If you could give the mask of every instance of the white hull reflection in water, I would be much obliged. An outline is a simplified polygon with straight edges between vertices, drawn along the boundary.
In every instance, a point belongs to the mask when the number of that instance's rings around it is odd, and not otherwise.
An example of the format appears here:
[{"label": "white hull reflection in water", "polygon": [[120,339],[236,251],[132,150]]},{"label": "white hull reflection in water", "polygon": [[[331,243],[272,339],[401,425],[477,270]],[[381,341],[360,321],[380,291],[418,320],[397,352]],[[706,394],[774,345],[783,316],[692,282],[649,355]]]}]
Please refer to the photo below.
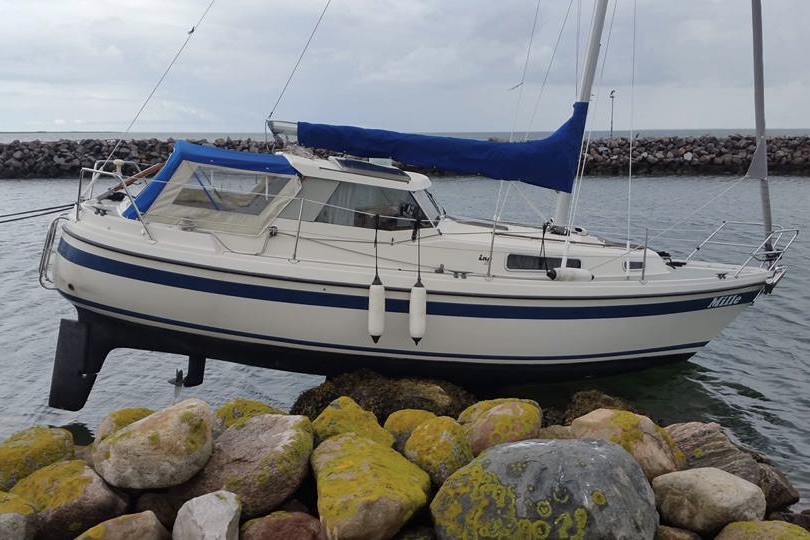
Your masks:
[{"label": "white hull reflection in water", "polygon": [[[744,312],[716,339],[685,364],[628,375],[572,383],[519,388],[524,395],[533,395],[545,405],[555,391],[596,387],[623,396],[665,423],[693,420],[718,421],[739,435],[742,441],[774,457],[803,494],[810,491],[810,429],[804,419],[810,414],[810,402],[806,386],[810,369],[810,342],[806,312],[810,309],[810,275],[797,269],[810,264],[810,253],[805,242],[797,242],[791,254],[792,272],[771,295]],[[75,310],[60,297],[36,286],[36,267],[47,217],[5,225],[0,241],[3,255],[0,314],[0,368],[4,374],[0,392],[0,438],[35,423],[62,424],[79,420],[94,429],[107,410],[136,405],[159,407],[172,403],[175,388],[166,382],[179,369],[186,369],[185,357],[121,349],[110,355],[85,408],[77,414],[46,407],[57,330],[53,320],[74,317]],[[682,221],[681,225],[650,244],[655,249],[667,248],[674,257],[685,256],[720,221],[758,210],[758,185],[743,182],[700,216],[691,216],[688,202],[708,200],[729,186],[729,178],[637,178],[634,183],[634,238],[643,240],[643,229],[660,230]],[[288,408],[301,391],[320,382],[322,378],[219,362],[209,362],[203,386],[182,389],[182,397],[199,397],[216,404],[236,395],[260,399]],[[581,216],[600,236],[620,238],[624,227],[624,202],[614,195],[625,185],[626,179],[601,178],[584,180]],[[0,183],[0,212],[62,203],[75,196],[75,181],[8,180]],[[447,203],[450,214],[491,215],[498,187],[489,181],[472,178],[436,179],[432,191]],[[776,221],[785,220],[802,227],[810,226],[804,202],[810,197],[810,187],[804,179],[779,178],[772,182],[774,206],[780,209]],[[535,214],[517,195],[507,202],[517,220],[530,221]],[[536,207],[550,202],[541,192],[528,194]],[[492,392],[514,394],[514,390],[493,388]]]}]

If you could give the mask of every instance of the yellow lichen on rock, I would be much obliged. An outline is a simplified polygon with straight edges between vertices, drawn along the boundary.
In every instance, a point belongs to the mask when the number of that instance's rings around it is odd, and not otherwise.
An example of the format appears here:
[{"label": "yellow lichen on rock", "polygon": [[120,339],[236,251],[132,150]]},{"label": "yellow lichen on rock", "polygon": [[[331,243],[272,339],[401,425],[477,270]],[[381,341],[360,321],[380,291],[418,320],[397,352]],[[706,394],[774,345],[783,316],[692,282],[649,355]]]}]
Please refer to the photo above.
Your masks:
[{"label": "yellow lichen on rock", "polygon": [[216,418],[222,422],[225,428],[229,428],[238,422],[243,422],[248,418],[263,414],[286,414],[285,412],[260,401],[236,398],[226,402],[214,411]]},{"label": "yellow lichen on rock", "polygon": [[743,522],[734,522],[725,526],[715,538],[717,540],[810,540],[810,532],[803,528],[797,525],[781,521],[747,521]]},{"label": "yellow lichen on rock", "polygon": [[319,514],[325,531],[330,538],[365,538],[371,540],[392,537],[427,501],[427,494],[430,488],[430,479],[427,474],[390,447],[359,436],[354,433],[346,433],[332,438],[319,445],[312,455],[311,462],[316,475]]},{"label": "yellow lichen on rock", "polygon": [[462,427],[453,419],[449,417],[437,417],[428,420],[417,426],[403,448],[405,456],[429,474],[434,486],[441,486],[450,475],[473,459],[473,454]]},{"label": "yellow lichen on rock", "polygon": [[117,410],[110,413],[100,422],[96,436],[96,440],[99,441],[113,434],[121,429],[154,413],[154,409],[139,407],[132,407]]},{"label": "yellow lichen on rock", "polygon": [[39,470],[22,480],[10,492],[28,501],[40,512],[59,507],[80,497],[86,485],[91,482],[91,478],[84,474],[88,464],[81,460],[71,460],[50,465]]},{"label": "yellow lichen on rock", "polygon": [[497,398],[499,399],[486,400],[480,401],[470,406],[460,413],[458,418],[458,422],[463,425],[474,422],[476,418],[497,406],[512,402],[522,403],[536,407],[539,411],[540,407],[539,404],[533,400],[513,398]]},{"label": "yellow lichen on rock", "polygon": [[74,452],[73,436],[66,430],[59,428],[49,428],[36,426],[14,434],[0,444],[0,490],[8,490],[21,480],[37,470],[48,465],[73,458]]},{"label": "yellow lichen on rock", "polygon": [[0,491],[0,514],[14,513],[24,515],[28,515],[34,513],[36,510],[32,503],[17,495]]},{"label": "yellow lichen on rock", "polygon": [[492,406],[483,408],[474,414],[466,416],[470,421],[464,425],[466,435],[474,455],[480,454],[483,450],[499,444],[536,438],[541,427],[542,417],[542,410],[530,400],[511,400],[492,400],[500,402]]},{"label": "yellow lichen on rock", "polygon": [[395,437],[394,447],[399,451],[402,451],[406,442],[416,428],[421,424],[430,419],[436,418],[436,415],[432,412],[420,409],[404,409],[395,412],[389,415],[383,427]]},{"label": "yellow lichen on rock", "polygon": [[342,396],[331,402],[329,406],[325,408],[312,424],[314,429],[317,444],[331,437],[346,433],[354,433],[361,437],[370,439],[386,446],[391,447],[394,441],[394,436],[379,425],[376,416],[372,413],[361,408],[355,401],[348,397]]}]

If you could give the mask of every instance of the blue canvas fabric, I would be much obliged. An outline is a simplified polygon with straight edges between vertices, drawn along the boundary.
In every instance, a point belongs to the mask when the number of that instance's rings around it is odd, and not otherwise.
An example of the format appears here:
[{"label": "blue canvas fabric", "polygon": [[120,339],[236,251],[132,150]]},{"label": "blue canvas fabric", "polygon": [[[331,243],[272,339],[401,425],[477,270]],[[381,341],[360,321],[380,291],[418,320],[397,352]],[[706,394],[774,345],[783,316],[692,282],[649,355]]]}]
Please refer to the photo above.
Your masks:
[{"label": "blue canvas fabric", "polygon": [[[297,171],[292,166],[287,159],[282,156],[235,151],[193,144],[179,139],[175,143],[173,151],[162,168],[147,187],[139,193],[134,201],[141,213],[145,213],[156,199],[176,170],[183,161],[245,170],[287,175],[296,175]],[[137,219],[137,214],[131,205],[124,211],[123,216],[130,219]]]},{"label": "blue canvas fabric", "polygon": [[576,102],[572,117],[546,139],[516,143],[483,141],[446,137],[406,134],[390,131],[298,122],[298,142],[305,146],[343,152],[356,156],[390,158],[407,165],[432,168],[459,174],[479,175],[501,180],[515,180],[560,191],[571,192],[577,166],[587,114],[588,102]]}]

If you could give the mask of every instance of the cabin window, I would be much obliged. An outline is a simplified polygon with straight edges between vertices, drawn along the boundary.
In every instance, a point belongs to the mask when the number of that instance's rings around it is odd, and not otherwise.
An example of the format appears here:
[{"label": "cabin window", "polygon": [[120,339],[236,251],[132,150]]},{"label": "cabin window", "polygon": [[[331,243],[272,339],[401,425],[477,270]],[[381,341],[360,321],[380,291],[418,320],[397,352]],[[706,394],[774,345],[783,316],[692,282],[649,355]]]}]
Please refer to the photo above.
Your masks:
[{"label": "cabin window", "polygon": [[[557,257],[546,257],[518,254],[509,254],[507,258],[506,267],[510,270],[527,270],[544,271],[562,266],[562,259]],[[566,263],[566,267],[571,268],[581,268],[581,262],[579,259],[569,258]]]},{"label": "cabin window", "polygon": [[383,230],[401,230],[413,228],[416,219],[424,220],[422,227],[431,226],[411,192],[407,191],[360,184],[344,183],[339,184],[319,213],[315,221],[323,223],[368,228],[375,228],[375,216],[380,215],[379,228]]},{"label": "cabin window", "polygon": [[275,199],[290,180],[290,176],[279,176],[257,172],[231,170],[215,167],[200,166],[193,171],[174,200],[172,204],[216,211],[223,211],[257,216],[262,213]]},{"label": "cabin window", "polygon": [[644,265],[643,261],[624,261],[623,266],[624,270],[639,271],[643,269]]}]

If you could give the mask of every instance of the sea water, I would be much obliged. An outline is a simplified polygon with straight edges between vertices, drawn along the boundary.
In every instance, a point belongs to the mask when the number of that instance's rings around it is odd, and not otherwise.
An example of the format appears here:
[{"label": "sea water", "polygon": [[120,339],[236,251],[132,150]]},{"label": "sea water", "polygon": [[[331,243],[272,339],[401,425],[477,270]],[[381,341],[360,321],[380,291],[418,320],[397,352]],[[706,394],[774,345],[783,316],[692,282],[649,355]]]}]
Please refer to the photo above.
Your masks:
[{"label": "sea water", "polygon": [[[557,404],[573,390],[595,388],[625,398],[663,424],[693,420],[718,422],[729,429],[745,444],[771,457],[809,501],[810,497],[810,270],[810,247],[801,235],[787,256],[788,274],[772,295],[761,297],[718,337],[688,362],[626,375],[567,383],[500,388],[494,393],[534,398],[544,405]],[[75,318],[75,311],[58,293],[38,287],[37,267],[49,216],[0,225],[0,439],[33,424],[83,424],[93,431],[106,411],[129,406],[165,407],[176,399],[174,386],[168,383],[178,369],[186,369],[185,357],[120,349],[109,356],[83,411],[69,412],[48,408],[47,403],[59,318]],[[723,220],[759,220],[759,183],[728,178],[635,178],[629,192],[626,178],[584,179],[575,223],[614,240],[625,240],[629,207],[631,239],[644,242],[645,232],[651,247],[682,257]],[[287,409],[302,391],[321,382],[322,378],[209,361],[203,386],[183,389],[178,398],[199,397],[215,405],[237,396],[262,400]],[[501,183],[479,178],[441,178],[434,181],[433,192],[450,213],[491,218]],[[0,214],[72,202],[76,196],[76,180],[0,180]],[[810,178],[773,178],[771,184],[775,223],[810,230]],[[554,201],[546,191],[515,183],[504,185],[500,195],[508,194],[504,219],[541,223]],[[730,253],[731,261],[743,261],[742,253]],[[755,228],[747,241],[755,241],[761,232]]]}]

